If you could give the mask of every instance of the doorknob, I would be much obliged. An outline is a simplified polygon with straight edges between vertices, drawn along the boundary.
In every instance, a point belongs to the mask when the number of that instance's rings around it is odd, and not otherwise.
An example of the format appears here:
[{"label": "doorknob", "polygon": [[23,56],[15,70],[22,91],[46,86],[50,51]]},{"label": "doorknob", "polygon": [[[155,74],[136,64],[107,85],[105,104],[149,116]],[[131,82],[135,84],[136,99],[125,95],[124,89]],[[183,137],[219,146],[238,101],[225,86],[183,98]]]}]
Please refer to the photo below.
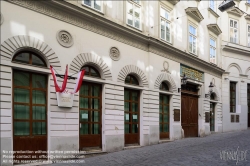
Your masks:
[{"label": "doorknob", "polygon": [[79,124],[80,126],[81,129],[81,123]]}]

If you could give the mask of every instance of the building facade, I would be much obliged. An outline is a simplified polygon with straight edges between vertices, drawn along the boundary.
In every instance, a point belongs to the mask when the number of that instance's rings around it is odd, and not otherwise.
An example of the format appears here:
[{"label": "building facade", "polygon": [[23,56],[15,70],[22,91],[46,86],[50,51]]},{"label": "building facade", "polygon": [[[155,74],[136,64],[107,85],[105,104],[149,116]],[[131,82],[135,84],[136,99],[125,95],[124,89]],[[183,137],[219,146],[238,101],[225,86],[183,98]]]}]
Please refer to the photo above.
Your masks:
[{"label": "building facade", "polygon": [[[247,129],[249,127],[250,75],[250,16],[244,13],[250,13],[250,6],[248,1],[235,1],[236,7],[222,13],[217,9],[220,2],[215,1],[100,1],[83,0],[81,1],[1,1],[1,85],[1,151],[54,151],[74,151],[96,149],[103,151],[112,151],[121,150],[127,146],[145,146],[158,143],[164,140],[174,140],[186,137],[201,137],[216,132],[222,132]],[[69,75],[73,75],[83,69],[86,71],[80,91],[73,96],[73,107],[58,107],[57,97],[50,69],[50,64],[60,74],[64,74],[65,67],[69,65]],[[75,80],[68,80],[67,91],[73,91],[75,84]],[[181,82],[185,74],[188,78],[185,86]],[[4,162],[1,154],[1,164],[10,164]],[[62,79],[58,78],[58,83],[62,84]]]}]

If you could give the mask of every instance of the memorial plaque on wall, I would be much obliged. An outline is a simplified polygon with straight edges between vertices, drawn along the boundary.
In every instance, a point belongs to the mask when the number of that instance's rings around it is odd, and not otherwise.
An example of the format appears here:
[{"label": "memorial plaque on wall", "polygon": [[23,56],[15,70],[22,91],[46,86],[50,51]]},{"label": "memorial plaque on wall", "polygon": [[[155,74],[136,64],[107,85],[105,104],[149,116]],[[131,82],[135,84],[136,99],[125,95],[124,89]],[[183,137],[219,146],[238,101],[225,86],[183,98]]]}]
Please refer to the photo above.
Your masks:
[{"label": "memorial plaque on wall", "polygon": [[236,122],[240,123],[239,122],[239,115],[236,115]]},{"label": "memorial plaque on wall", "polygon": [[234,122],[234,116],[236,115],[231,115],[231,122]]},{"label": "memorial plaque on wall", "polygon": [[174,121],[180,121],[180,110],[178,109],[174,109]]},{"label": "memorial plaque on wall", "polygon": [[205,112],[205,122],[208,123],[210,122],[210,112]]}]

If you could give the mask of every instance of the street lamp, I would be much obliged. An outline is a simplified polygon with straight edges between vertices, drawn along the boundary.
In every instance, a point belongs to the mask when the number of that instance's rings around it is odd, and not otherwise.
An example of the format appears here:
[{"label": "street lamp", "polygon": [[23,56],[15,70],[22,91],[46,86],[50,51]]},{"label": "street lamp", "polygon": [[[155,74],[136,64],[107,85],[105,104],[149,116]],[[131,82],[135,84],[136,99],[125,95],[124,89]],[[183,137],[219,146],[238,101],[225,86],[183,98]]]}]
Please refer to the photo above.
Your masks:
[{"label": "street lamp", "polygon": [[223,12],[228,9],[234,6],[235,6],[235,4],[233,0],[225,0],[219,5],[218,9],[222,12]]},{"label": "street lamp", "polygon": [[[181,85],[186,85],[187,81],[187,78],[184,72],[183,78],[181,80]],[[178,92],[180,92],[181,88],[178,88]]]},{"label": "street lamp", "polygon": [[182,85],[186,85],[187,81],[187,76],[186,78],[185,72],[182,79],[181,78],[181,83]]},{"label": "street lamp", "polygon": [[211,82],[210,81],[209,89],[210,95],[213,91],[214,84]]}]

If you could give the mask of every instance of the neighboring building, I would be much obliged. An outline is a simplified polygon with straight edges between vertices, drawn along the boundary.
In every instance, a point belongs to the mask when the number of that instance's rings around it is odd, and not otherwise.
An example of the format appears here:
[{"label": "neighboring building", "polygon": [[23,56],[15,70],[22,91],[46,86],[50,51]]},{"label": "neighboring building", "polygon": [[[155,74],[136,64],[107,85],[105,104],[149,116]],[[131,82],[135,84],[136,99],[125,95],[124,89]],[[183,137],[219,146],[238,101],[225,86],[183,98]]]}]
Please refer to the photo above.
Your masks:
[{"label": "neighboring building", "polygon": [[[85,0],[81,1],[1,1],[1,85],[1,155],[3,150],[10,151],[30,150],[57,151],[73,151],[95,149],[106,151],[122,150],[126,146],[134,145],[143,146],[159,143],[159,141],[180,139],[184,137],[202,137],[213,132],[222,132],[245,129],[249,128],[250,101],[250,17],[243,12],[250,13],[250,6],[248,1],[235,1],[237,8],[233,8],[226,12],[222,13],[217,9],[220,2],[216,1],[135,1],[101,1]],[[58,107],[54,84],[49,67],[51,65],[62,75],[68,63],[70,76],[84,68],[86,72],[80,92],[74,95],[73,108]],[[69,80],[66,88],[70,91],[74,89],[75,80]],[[184,72],[188,78],[186,86],[181,84]],[[213,87],[209,89],[211,82]]]}]

